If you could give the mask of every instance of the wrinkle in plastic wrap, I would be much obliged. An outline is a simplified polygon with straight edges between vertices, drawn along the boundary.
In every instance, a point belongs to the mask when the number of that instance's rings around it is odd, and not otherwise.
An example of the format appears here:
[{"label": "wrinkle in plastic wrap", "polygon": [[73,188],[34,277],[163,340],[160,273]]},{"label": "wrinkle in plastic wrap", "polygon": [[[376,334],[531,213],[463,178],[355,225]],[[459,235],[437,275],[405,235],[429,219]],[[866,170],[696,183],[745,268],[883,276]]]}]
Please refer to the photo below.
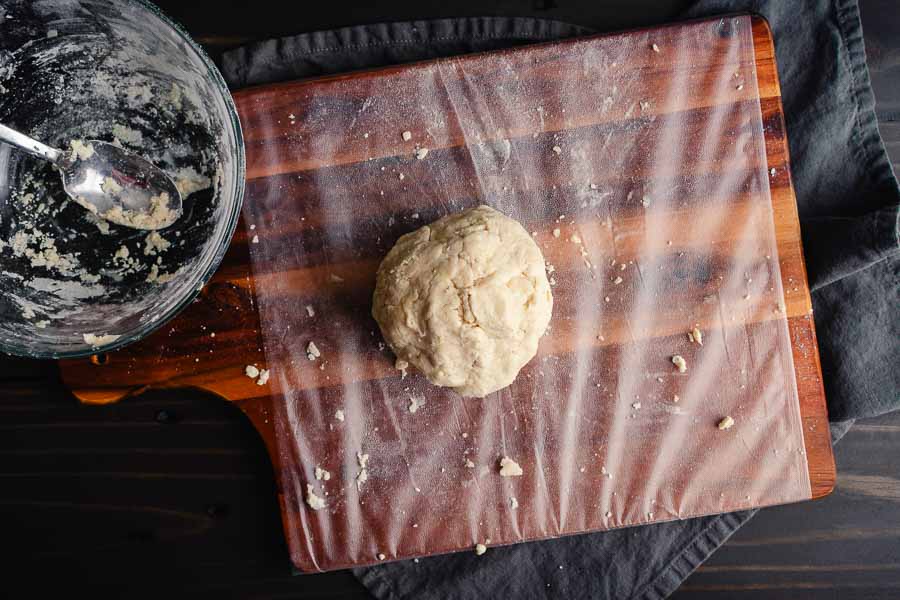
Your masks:
[{"label": "wrinkle in plastic wrap", "polygon": [[[810,490],[776,242],[775,221],[749,16],[415,65],[310,84],[301,94],[282,99],[276,116],[261,114],[248,128],[251,162],[245,220],[253,230],[252,261],[273,399],[278,452],[301,467],[279,473],[285,528],[294,562],[304,570],[318,570],[607,529],[807,499]],[[555,301],[553,319],[536,355],[511,386],[482,399],[463,398],[430,384],[417,372],[401,375],[370,314],[376,267],[399,236],[449,213],[486,203],[523,223],[545,253]],[[522,477],[499,476],[502,456],[521,464]],[[254,149],[254,129],[272,138]],[[671,361],[676,354],[687,362],[683,374]],[[735,421],[729,430],[716,426],[727,415]],[[703,343],[686,335],[696,326]]]}]

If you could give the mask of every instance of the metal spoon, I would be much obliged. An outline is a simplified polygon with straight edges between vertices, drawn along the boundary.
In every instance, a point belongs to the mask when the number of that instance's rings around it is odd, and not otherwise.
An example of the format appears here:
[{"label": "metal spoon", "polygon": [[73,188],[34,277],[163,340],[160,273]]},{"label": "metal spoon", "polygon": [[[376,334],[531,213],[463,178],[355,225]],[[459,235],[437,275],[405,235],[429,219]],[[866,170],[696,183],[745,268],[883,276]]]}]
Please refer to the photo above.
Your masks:
[{"label": "metal spoon", "polygon": [[95,140],[73,140],[70,153],[50,147],[8,127],[0,124],[0,140],[55,165],[62,177],[64,190],[77,203],[107,221],[131,228],[149,230],[162,229],[174,223],[182,215],[182,197],[175,184],[165,172],[143,158],[112,144]]}]

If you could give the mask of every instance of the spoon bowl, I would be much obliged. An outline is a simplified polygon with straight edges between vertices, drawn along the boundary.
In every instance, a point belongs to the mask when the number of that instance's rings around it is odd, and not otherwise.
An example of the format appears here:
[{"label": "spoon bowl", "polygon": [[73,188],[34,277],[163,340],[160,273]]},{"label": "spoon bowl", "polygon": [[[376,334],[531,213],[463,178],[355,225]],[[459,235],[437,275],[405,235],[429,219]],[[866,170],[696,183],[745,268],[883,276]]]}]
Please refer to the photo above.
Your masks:
[{"label": "spoon bowl", "polygon": [[96,140],[73,141],[73,150],[57,163],[66,193],[79,204],[103,219],[119,225],[139,229],[154,230],[166,228],[176,222],[182,213],[182,196],[173,180],[160,169],[145,159],[113,144]]},{"label": "spoon bowl", "polygon": [[164,171],[145,159],[116,145],[96,140],[71,140],[71,152],[64,152],[46,145],[4,125],[0,125],[0,140],[55,165],[62,176],[64,190],[76,203],[109,222],[136,229],[153,230],[162,229],[173,224],[182,214],[182,195],[177,186]]}]

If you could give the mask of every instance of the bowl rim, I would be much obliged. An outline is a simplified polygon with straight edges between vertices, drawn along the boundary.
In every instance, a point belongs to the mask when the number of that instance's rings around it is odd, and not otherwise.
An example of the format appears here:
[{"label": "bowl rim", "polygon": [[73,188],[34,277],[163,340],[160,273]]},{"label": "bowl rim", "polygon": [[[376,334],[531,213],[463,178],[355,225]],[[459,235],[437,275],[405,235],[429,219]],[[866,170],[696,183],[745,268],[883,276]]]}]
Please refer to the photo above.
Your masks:
[{"label": "bowl rim", "polygon": [[183,298],[155,320],[107,344],[68,351],[29,351],[22,348],[16,348],[0,343],[0,350],[11,355],[37,359],[66,359],[87,357],[114,351],[143,339],[170,321],[196,298],[218,269],[231,244],[242,210],[246,181],[246,154],[244,137],[239,117],[231,92],[220,71],[211,58],[180,24],[163,13],[161,9],[148,0],[121,0],[149,11],[178,34],[194,52],[206,68],[213,84],[221,93],[229,115],[235,140],[236,151],[235,162],[236,166],[233,210],[227,217],[228,221],[224,232],[223,241],[196,285],[186,292]]}]

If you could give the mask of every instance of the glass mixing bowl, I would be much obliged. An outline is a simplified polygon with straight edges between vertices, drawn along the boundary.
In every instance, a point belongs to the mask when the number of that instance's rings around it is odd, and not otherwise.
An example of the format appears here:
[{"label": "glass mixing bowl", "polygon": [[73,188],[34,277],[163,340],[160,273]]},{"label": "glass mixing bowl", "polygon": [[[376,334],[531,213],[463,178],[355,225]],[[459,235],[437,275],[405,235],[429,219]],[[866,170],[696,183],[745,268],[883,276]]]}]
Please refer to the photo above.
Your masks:
[{"label": "glass mixing bowl", "polygon": [[106,224],[66,198],[53,168],[7,146],[0,147],[0,350],[11,354],[47,358],[81,356],[111,350],[147,336],[191,301],[221,262],[237,223],[244,189],[245,159],[240,125],[229,91],[213,63],[183,30],[143,0],[5,0],[0,3],[0,121],[58,148],[68,148],[73,139],[101,139],[136,151],[172,174],[186,199],[183,218],[158,234]]}]

